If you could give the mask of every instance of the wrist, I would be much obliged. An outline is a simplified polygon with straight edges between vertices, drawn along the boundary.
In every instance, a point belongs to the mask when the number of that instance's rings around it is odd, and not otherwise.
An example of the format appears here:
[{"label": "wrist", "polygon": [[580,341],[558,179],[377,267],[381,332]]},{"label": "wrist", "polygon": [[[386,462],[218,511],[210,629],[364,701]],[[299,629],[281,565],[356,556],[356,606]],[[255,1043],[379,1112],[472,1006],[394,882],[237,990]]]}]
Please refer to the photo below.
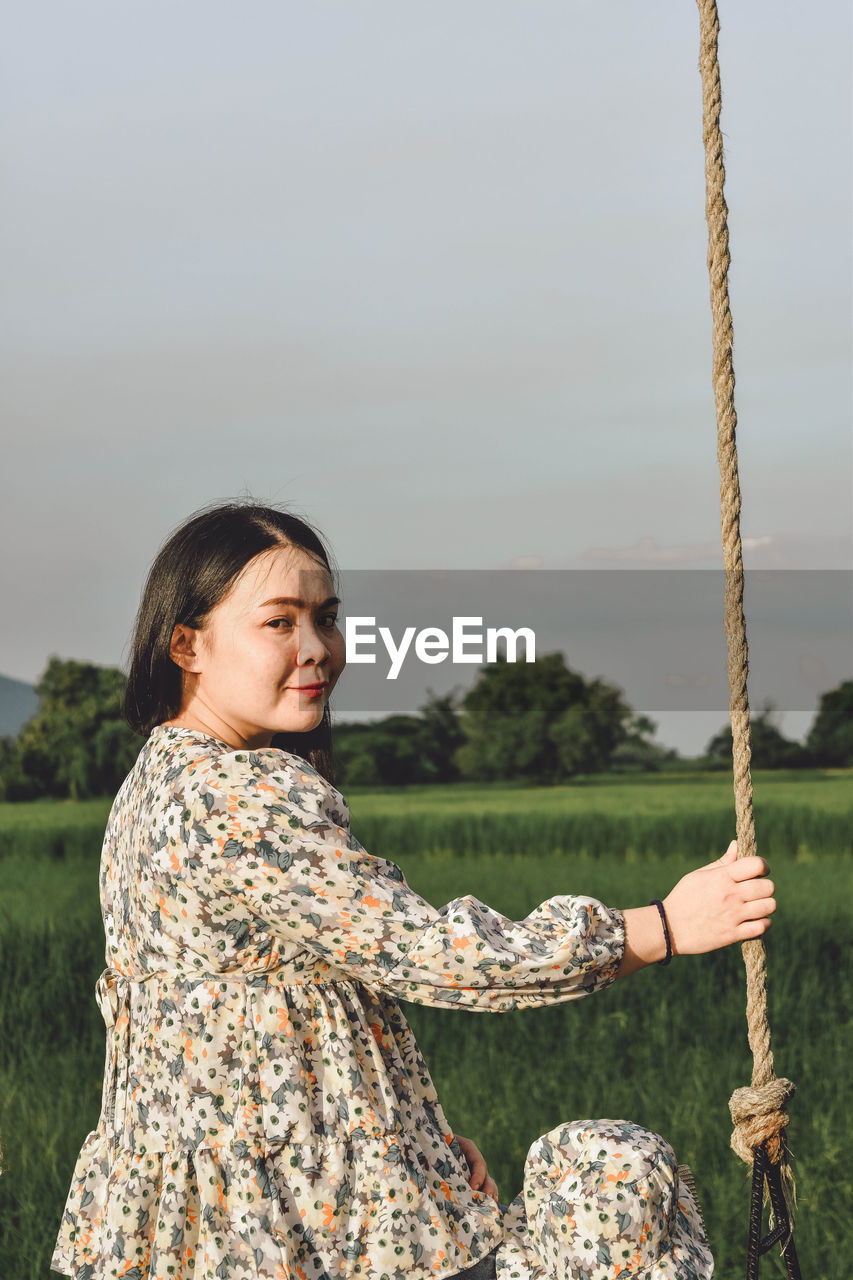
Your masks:
[{"label": "wrist", "polygon": [[669,894],[662,899],[662,905],[666,918],[673,956],[680,954],[679,941],[679,932],[681,928],[681,920],[678,906],[672,903],[671,899],[673,895]]},{"label": "wrist", "polygon": [[622,912],[625,926],[625,943],[622,961],[616,977],[622,977],[655,963],[659,963],[666,958],[667,950],[665,938],[657,908],[653,904],[645,907],[626,909]]},{"label": "wrist", "polygon": [[655,899],[649,905],[654,906],[658,913],[663,934],[666,949],[665,956],[656,963],[663,966],[668,965],[671,961],[674,953],[668,921],[664,904],[661,900]]}]

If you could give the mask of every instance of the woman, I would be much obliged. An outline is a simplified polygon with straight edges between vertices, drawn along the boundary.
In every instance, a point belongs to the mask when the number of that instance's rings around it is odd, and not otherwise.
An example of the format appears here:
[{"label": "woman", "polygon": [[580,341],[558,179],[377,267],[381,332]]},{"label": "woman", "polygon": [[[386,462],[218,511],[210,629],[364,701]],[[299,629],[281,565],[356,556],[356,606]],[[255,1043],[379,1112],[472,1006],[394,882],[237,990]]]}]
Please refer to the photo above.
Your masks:
[{"label": "woman", "polygon": [[303,521],[272,508],[236,503],[198,513],[170,538],[152,565],[137,618],[127,693],[127,718],[147,739],[110,812],[100,870],[107,964],[96,993],[109,1032],[101,1117],[80,1151],[51,1266],[80,1280],[223,1280],[345,1277],[398,1280],[459,1274],[529,1280],[634,1276],[704,1280],[714,1270],[697,1207],[665,1140],[625,1121],[570,1122],[533,1143],[521,1193],[506,1209],[473,1142],[453,1135],[398,1000],[495,1012],[582,997],[671,954],[700,953],[764,933],[776,904],[761,858],[737,860],[734,842],[719,861],[684,876],[662,904],[616,911],[588,897],[554,896],[516,924],[468,896],[437,910],[410,889],[395,864],[369,854],[349,832],[347,805],[331,783],[329,698],[346,662],[330,560],[317,534]]}]

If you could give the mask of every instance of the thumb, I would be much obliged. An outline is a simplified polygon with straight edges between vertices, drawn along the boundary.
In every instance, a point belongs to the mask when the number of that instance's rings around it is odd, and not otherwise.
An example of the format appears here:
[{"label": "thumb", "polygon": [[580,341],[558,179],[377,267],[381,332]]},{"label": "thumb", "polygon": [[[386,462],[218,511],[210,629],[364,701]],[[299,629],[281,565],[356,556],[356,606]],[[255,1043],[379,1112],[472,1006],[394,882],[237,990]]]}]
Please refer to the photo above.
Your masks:
[{"label": "thumb", "polygon": [[737,841],[733,840],[726,851],[718,861],[720,864],[729,865],[737,861],[738,855],[738,848]]}]

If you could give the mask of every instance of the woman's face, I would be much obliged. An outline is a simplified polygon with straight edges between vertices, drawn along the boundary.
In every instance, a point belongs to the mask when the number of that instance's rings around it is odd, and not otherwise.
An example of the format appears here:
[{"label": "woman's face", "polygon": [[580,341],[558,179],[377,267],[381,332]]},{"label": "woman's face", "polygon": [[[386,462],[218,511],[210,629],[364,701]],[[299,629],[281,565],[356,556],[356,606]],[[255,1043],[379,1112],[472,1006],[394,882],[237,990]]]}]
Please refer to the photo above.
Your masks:
[{"label": "woman's face", "polygon": [[176,627],[171,654],[184,670],[184,704],[178,720],[199,721],[214,734],[235,745],[266,746],[277,732],[307,732],[319,726],[330,694],[345,664],[345,640],[337,625],[338,604],[328,570],[306,552],[288,545],[275,547],[255,557],[244,568],[224,598],[212,609],[202,630]]}]

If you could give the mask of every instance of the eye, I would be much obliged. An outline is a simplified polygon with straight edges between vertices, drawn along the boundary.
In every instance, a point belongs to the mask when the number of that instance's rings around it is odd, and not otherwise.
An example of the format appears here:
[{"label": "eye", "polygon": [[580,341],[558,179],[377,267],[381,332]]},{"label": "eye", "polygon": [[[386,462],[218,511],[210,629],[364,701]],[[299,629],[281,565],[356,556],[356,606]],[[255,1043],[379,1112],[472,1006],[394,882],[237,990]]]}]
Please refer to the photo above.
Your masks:
[{"label": "eye", "polygon": [[269,621],[266,625],[273,628],[282,629],[282,623],[284,627],[289,628],[293,625],[290,620],[286,618],[276,618]]},{"label": "eye", "polygon": [[321,625],[325,626],[326,629],[333,629],[337,623],[337,613],[330,613],[322,616],[320,620]]}]

